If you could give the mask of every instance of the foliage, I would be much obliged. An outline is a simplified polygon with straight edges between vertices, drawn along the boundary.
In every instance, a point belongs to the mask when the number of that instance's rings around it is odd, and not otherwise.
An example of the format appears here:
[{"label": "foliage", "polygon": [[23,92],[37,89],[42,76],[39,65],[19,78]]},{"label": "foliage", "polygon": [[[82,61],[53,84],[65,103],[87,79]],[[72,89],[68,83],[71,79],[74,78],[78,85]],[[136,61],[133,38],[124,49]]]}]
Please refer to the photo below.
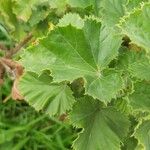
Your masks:
[{"label": "foliage", "polygon": [[[0,101],[0,149],[5,150],[13,149],[14,150],[30,150],[34,149],[36,150],[43,149],[47,150],[51,149],[56,150],[60,149],[65,150],[70,148],[71,146],[71,142],[75,139],[76,135],[74,131],[70,125],[68,125],[68,121],[62,122],[56,118],[52,117],[50,117],[41,112],[37,112],[32,108],[24,102],[20,102],[12,100],[10,100],[6,103],[2,103],[2,98]],[[7,78],[7,81],[3,86],[1,90],[1,97],[4,98],[7,96],[10,89],[10,85],[11,83]]]},{"label": "foliage", "polygon": [[[1,0],[0,5],[0,11],[1,15],[0,19],[2,26],[6,28],[6,33],[9,33],[11,38],[6,40],[11,42],[5,46],[10,47],[10,52],[18,41],[20,41],[25,34],[32,32],[33,36],[32,40],[28,43],[28,47],[18,55],[13,55],[19,50],[18,46],[11,54],[24,68],[24,75],[16,73],[17,77],[14,83],[17,84],[17,95],[21,94],[28,103],[37,110],[44,112],[50,116],[59,116],[66,113],[70,122],[74,127],[82,129],[77,138],[73,143],[73,148],[77,150],[101,150],[105,149],[112,150],[143,150],[141,149],[149,150],[150,144],[149,134],[150,128],[150,116],[149,112],[150,108],[150,29],[150,0],[107,0],[64,0],[43,0],[34,0],[30,1],[26,0]],[[2,65],[6,62],[1,58]],[[4,34],[6,38],[8,34]],[[4,53],[2,57],[6,57]]]}]

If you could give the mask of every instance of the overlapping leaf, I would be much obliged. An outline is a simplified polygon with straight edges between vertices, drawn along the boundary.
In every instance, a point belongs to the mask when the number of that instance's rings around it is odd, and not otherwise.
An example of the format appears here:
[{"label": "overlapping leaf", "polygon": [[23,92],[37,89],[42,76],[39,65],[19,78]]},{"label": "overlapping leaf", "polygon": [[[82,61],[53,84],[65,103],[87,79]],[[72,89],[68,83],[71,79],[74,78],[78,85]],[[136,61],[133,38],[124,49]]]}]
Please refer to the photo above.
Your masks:
[{"label": "overlapping leaf", "polygon": [[140,79],[149,81],[150,79],[150,61],[149,59],[143,51],[138,52],[136,51],[130,50],[132,51],[130,51],[126,49],[124,49],[121,53],[121,55],[119,57],[118,64],[119,68],[123,69],[129,72],[130,72],[131,75],[135,77]]},{"label": "overlapping leaf", "polygon": [[133,94],[129,96],[129,100],[130,104],[133,108],[133,109],[143,111],[150,111],[150,84],[147,82],[142,81],[144,82],[139,82],[135,83],[135,85],[133,86],[135,86],[134,90],[135,90]]},{"label": "overlapping leaf", "polygon": [[107,0],[102,0],[101,4],[101,8],[99,9],[102,9],[101,14],[102,20],[106,25],[114,27],[112,26],[114,26],[119,23],[120,19],[121,21],[123,17],[134,10],[135,9],[139,8],[143,2],[147,2],[149,0],[135,0],[137,1],[131,0],[109,0],[105,1]]},{"label": "overlapping leaf", "polygon": [[135,0],[129,0],[127,6],[126,6],[128,11],[131,11],[135,8],[140,7],[140,5],[144,2],[148,2],[150,0],[139,0],[133,1]]},{"label": "overlapping leaf", "polygon": [[125,12],[125,7],[127,3],[127,0],[103,0],[101,6],[103,10],[102,13],[102,18],[105,24],[107,24],[109,26],[113,26],[119,22],[120,18],[124,16]]},{"label": "overlapping leaf", "polygon": [[32,14],[32,10],[35,10],[36,8],[36,6],[40,5],[48,0],[41,0],[43,1],[39,0],[12,0],[13,2],[13,11],[15,15],[16,13],[17,18],[22,20],[26,22],[28,21]]},{"label": "overlapping leaf", "polygon": [[40,44],[38,45],[37,45],[33,47],[28,49],[23,53],[21,61],[23,65],[24,66],[26,71],[34,72],[40,75],[44,70],[49,70],[47,69],[51,68],[52,64],[54,64],[56,61],[56,59],[54,55],[43,46]]},{"label": "overlapping leaf", "polygon": [[120,144],[124,136],[126,136],[128,130],[129,124],[128,118],[119,112],[117,111],[112,107],[102,108],[100,105],[99,101],[96,101],[91,98],[87,97],[78,101],[73,110],[70,116],[72,122],[75,126],[83,128],[83,130],[79,135],[79,136],[75,141],[73,145],[74,148],[78,150],[102,150],[106,149],[113,150],[119,150],[120,148]]},{"label": "overlapping leaf", "polygon": [[47,6],[46,3],[45,5],[41,6],[43,5],[38,6],[36,9],[32,10],[32,13],[28,21],[31,26],[37,25],[40,21],[42,21],[49,15],[50,11],[46,6]]},{"label": "overlapping leaf", "polygon": [[96,16],[100,16],[101,12],[101,4],[102,0],[68,0],[68,4],[73,8],[79,8],[84,10],[86,8],[90,8],[91,12],[92,13]]},{"label": "overlapping leaf", "polygon": [[50,0],[48,1],[49,3],[51,8],[53,9],[57,9],[57,13],[61,14],[61,16],[63,12],[64,13],[67,7],[66,8],[68,0]]},{"label": "overlapping leaf", "polygon": [[131,110],[130,106],[127,99],[125,98],[121,98],[119,99],[120,98],[116,99],[113,103],[113,107],[114,107],[118,110],[123,113],[129,114]]},{"label": "overlapping leaf", "polygon": [[[140,149],[150,150],[150,133],[150,121],[146,120],[134,130],[135,124],[133,120],[148,119],[150,110],[150,59],[143,50],[150,54],[150,0],[43,0],[0,0],[0,23],[6,25],[6,30],[16,32],[14,37],[19,39],[27,31],[34,30],[38,36],[40,32],[47,31],[48,25],[55,23],[58,25],[49,34],[45,33],[46,37],[35,41],[35,45],[25,50],[21,58],[21,62],[25,68],[25,73],[21,79],[19,85],[19,89],[27,102],[37,110],[43,110],[50,115],[61,114],[71,109],[75,101],[74,97],[79,98],[73,109],[70,116],[72,122],[75,126],[83,129],[74,143],[73,147],[78,150],[114,150],[127,149],[131,150],[135,149],[142,150]],[[130,132],[125,140],[124,139],[128,132],[129,124],[128,118],[123,113],[133,115],[133,118]],[[126,50],[121,51],[118,58],[118,49],[122,50],[121,41],[123,35],[127,35],[128,41],[125,40],[122,45],[126,46]],[[81,19],[80,15],[84,18],[86,14],[90,14],[95,15],[85,20]],[[64,15],[64,12],[77,12],[73,14],[71,13]],[[116,24],[123,32],[118,32]],[[58,15],[60,18],[63,14],[64,16],[58,22]],[[71,90],[68,86],[67,83],[71,83]],[[102,23],[97,19],[101,19]],[[130,137],[131,133],[134,137]],[[133,135],[133,130],[136,132]],[[125,79],[123,83],[122,78]],[[131,112],[136,111],[136,113]]]},{"label": "overlapping leaf", "polygon": [[90,6],[95,6],[95,7],[99,5],[101,0],[69,0],[68,3],[73,7],[80,7],[84,8]]},{"label": "overlapping leaf", "polygon": [[[10,32],[14,34],[14,38],[17,39],[19,39],[24,33],[22,27],[19,23],[14,13],[13,12],[12,7],[13,9],[13,4],[11,0],[1,0],[0,3],[0,23],[4,24],[6,28],[10,30]],[[17,27],[17,32],[16,30]]]},{"label": "overlapping leaf", "polygon": [[144,121],[143,122],[136,131],[135,133],[135,137],[138,139],[140,144],[142,145],[143,149],[148,150],[150,150],[150,121],[148,120]]},{"label": "overlapping leaf", "polygon": [[139,46],[143,47],[148,52],[150,52],[150,41],[149,43],[150,35],[150,27],[149,29],[150,21],[150,3],[145,3],[145,4],[141,6],[142,7],[137,9],[129,15],[125,17],[124,16],[124,21],[121,21],[120,24],[122,31],[122,33],[126,35],[131,39],[133,43],[137,44]]},{"label": "overlapping leaf", "polygon": [[130,150],[141,150],[141,148],[138,144],[137,138],[136,140],[134,137],[130,137],[127,139],[126,140],[124,144],[122,149],[125,150],[123,149]]},{"label": "overlapping leaf", "polygon": [[[47,0],[42,1],[32,0],[33,1],[25,0],[1,0],[0,3],[0,14],[1,12],[0,21],[3,25],[4,23],[6,27],[10,32],[12,37],[16,40],[20,40],[26,35],[26,31],[31,30],[30,24],[32,26],[37,25],[40,21],[45,19],[49,13],[50,12],[46,9],[45,8],[47,8],[47,4],[45,3]],[[40,31],[42,30],[41,28]],[[26,26],[25,24],[26,22]],[[44,6],[44,9],[43,7]],[[28,21],[30,22],[27,22]]]},{"label": "overlapping leaf", "polygon": [[[65,80],[72,81],[77,78],[82,77],[85,79],[85,83],[86,93],[105,102],[109,101],[116,96],[117,92],[122,88],[122,81],[120,73],[113,70],[108,70],[104,71],[104,70],[110,62],[112,60],[117,56],[119,47],[121,42],[120,36],[116,35],[113,31],[105,27],[101,26],[101,23],[94,20],[86,20],[83,29],[78,29],[70,25],[65,27],[59,27],[50,33],[47,37],[40,41],[40,44],[43,48],[35,53],[37,47],[33,48],[33,50],[29,50],[22,56],[22,60],[23,64],[26,68],[26,70],[33,70],[39,72],[39,68],[51,70],[55,82],[60,82]],[[39,61],[39,67],[26,65],[32,62],[34,65]],[[40,61],[33,59],[36,54],[36,58],[40,58]],[[34,53],[31,52],[34,51]]]},{"label": "overlapping leaf", "polygon": [[75,101],[72,95],[71,89],[65,84],[62,83],[58,84],[54,84],[50,82],[52,82],[52,78],[46,73],[45,73],[40,76],[34,73],[29,73],[27,72],[21,79],[19,84],[19,88],[26,101],[37,110],[43,110],[50,115],[61,114],[65,113],[67,110],[71,109],[72,106]]}]

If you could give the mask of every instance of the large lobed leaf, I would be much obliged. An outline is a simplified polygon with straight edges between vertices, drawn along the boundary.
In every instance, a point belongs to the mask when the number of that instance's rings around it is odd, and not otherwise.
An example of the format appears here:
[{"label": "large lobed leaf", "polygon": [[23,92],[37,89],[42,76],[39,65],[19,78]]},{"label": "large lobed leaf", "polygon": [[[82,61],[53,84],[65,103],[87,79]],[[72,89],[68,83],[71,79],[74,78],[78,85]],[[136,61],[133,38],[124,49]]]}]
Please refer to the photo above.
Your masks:
[{"label": "large lobed leaf", "polygon": [[102,150],[106,149],[111,150],[119,150],[120,148],[120,144],[123,139],[126,135],[128,130],[129,124],[128,118],[116,110],[115,108],[111,107],[103,108],[98,101],[88,97],[87,97],[80,99],[74,107],[72,112],[71,113],[70,117],[73,124],[77,127],[83,128],[82,132],[80,133],[78,138],[74,141],[73,147],[78,150]]},{"label": "large lobed leaf", "polygon": [[[22,61],[24,66],[26,70],[32,71],[32,70],[38,73],[44,69],[48,69],[52,71],[52,75],[54,79],[54,82],[59,82],[67,80],[72,82],[76,78],[83,77],[85,81],[85,85],[86,93],[105,102],[111,101],[111,98],[115,98],[117,93],[122,87],[122,83],[121,74],[113,70],[107,69],[109,63],[117,56],[119,47],[121,43],[120,36],[116,35],[113,30],[111,30],[101,25],[101,23],[91,19],[87,19],[84,24],[83,29],[78,29],[70,25],[63,27],[58,27],[54,30],[45,38],[41,40],[39,46],[41,49],[37,51],[34,49],[37,49],[37,46],[33,48],[28,50],[22,57]],[[36,65],[31,66],[31,61],[33,65],[34,64],[39,64],[38,66]],[[35,56],[40,59],[34,59]]]}]

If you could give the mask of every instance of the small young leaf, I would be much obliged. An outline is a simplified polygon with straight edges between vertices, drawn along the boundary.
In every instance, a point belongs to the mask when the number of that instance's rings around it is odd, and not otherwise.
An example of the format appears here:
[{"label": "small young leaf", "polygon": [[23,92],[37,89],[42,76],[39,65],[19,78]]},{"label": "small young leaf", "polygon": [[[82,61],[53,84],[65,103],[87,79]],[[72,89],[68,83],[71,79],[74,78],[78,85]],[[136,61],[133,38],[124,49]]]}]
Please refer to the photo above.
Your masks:
[{"label": "small young leaf", "polygon": [[47,74],[45,73],[40,76],[37,75],[37,74],[29,72],[27,72],[21,79],[19,84],[19,88],[26,101],[37,110],[43,110],[50,115],[60,114],[58,115],[60,115],[64,113],[68,110],[71,109],[72,106],[75,101],[72,95],[71,89],[64,83],[56,84],[50,83],[52,82],[52,78]]}]

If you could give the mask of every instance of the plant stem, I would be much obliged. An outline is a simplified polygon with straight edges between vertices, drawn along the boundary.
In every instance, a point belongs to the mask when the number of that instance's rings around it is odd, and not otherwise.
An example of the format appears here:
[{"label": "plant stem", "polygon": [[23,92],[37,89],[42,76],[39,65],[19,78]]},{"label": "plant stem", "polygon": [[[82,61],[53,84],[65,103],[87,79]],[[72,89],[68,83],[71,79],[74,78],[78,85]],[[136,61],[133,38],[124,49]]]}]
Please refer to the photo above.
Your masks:
[{"label": "plant stem", "polygon": [[20,50],[21,50],[22,46],[23,47],[32,39],[33,35],[34,34],[31,33],[27,34],[27,36],[21,41],[19,41],[21,42],[17,44],[15,48],[11,49],[10,51],[6,56],[6,58],[10,58]]}]

